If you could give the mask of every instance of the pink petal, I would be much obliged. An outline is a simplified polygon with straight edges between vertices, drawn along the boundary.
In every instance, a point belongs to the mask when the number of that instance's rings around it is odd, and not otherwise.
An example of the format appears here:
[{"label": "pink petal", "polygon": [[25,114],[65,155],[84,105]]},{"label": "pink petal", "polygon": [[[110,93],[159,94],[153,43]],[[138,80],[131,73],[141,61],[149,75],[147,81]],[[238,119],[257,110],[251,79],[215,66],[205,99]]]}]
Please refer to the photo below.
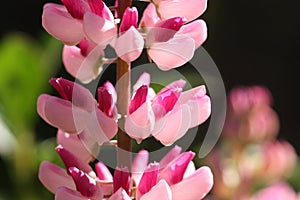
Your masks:
[{"label": "pink petal", "polygon": [[156,28],[151,29],[148,35],[152,35],[149,37],[154,37],[153,40],[153,41],[160,42],[165,42],[172,38],[176,33],[182,26],[186,21],[184,18],[180,17],[175,17],[164,20],[161,20],[156,23],[155,26]]},{"label": "pink petal", "polygon": [[61,0],[63,4],[64,4],[68,11],[74,18],[82,20],[85,12],[90,10],[89,6],[85,0]]},{"label": "pink petal", "polygon": [[136,28],[137,28],[138,18],[138,11],[136,7],[132,7],[132,8],[127,7],[124,12],[120,26],[119,31],[121,33],[126,31],[132,26]]},{"label": "pink petal", "polygon": [[126,191],[123,189],[121,188],[111,196],[108,200],[131,200],[133,199],[129,196],[128,195]]},{"label": "pink petal", "polygon": [[75,183],[76,187],[76,189],[84,196],[93,199],[102,199],[102,191],[100,187],[94,178],[92,178],[81,170],[75,167],[71,167],[70,166],[69,171]]},{"label": "pink petal", "polygon": [[149,3],[145,10],[144,10],[142,18],[140,23],[140,27],[143,28],[150,28],[154,27],[154,26],[160,19],[157,14],[155,6],[153,3]]},{"label": "pink petal", "polygon": [[187,131],[190,126],[191,117],[191,113],[188,107],[184,105],[183,104],[180,108],[175,111],[172,111],[172,112],[155,123],[155,126],[152,135],[164,145],[170,145],[183,136]]},{"label": "pink petal", "polygon": [[97,162],[95,165],[95,169],[97,176],[100,181],[98,183],[101,187],[104,195],[111,195],[113,192],[113,178],[108,168],[101,162]]},{"label": "pink petal", "polygon": [[163,169],[165,167],[178,156],[179,156],[182,149],[182,148],[176,145],[176,146],[169,151],[161,160],[159,163],[160,165],[160,169]]},{"label": "pink petal", "polygon": [[61,186],[64,186],[69,188],[74,189],[76,188],[72,178],[67,174],[66,170],[59,167],[58,166],[47,161],[43,161],[40,165],[38,177],[39,179],[46,188],[53,193],[56,193],[58,188]]},{"label": "pink petal", "polygon": [[185,152],[181,154],[175,159],[167,166],[162,170],[160,171],[159,178],[160,180],[163,179],[170,185],[173,185],[179,182],[183,179],[184,174],[190,162],[191,162],[195,155],[195,153],[191,152]]},{"label": "pink petal", "polygon": [[99,75],[102,70],[102,58],[104,54],[103,49],[98,46],[96,47],[85,57],[82,55],[80,49],[76,46],[64,46],[63,51],[63,62],[66,69],[68,73],[69,73],[80,81],[84,83],[88,83],[93,80]]},{"label": "pink petal", "polygon": [[144,150],[140,150],[136,155],[133,161],[132,166],[132,177],[131,177],[134,181],[135,185],[138,185],[143,174],[148,164],[149,156],[149,155],[148,151]]},{"label": "pink petal", "polygon": [[98,90],[98,104],[99,109],[109,117],[112,117],[113,115],[113,110],[115,105],[113,103],[113,98],[111,94],[109,92],[105,87],[99,87]]},{"label": "pink petal", "polygon": [[[158,199],[169,200],[173,200],[171,191],[169,185],[164,180],[160,180],[149,192],[143,195],[140,199],[141,200],[149,200]],[[184,199],[186,198],[181,198]]]},{"label": "pink petal", "polygon": [[213,175],[209,167],[202,167],[197,170],[191,175],[180,182],[176,184],[171,186],[172,193],[173,197],[173,200],[192,199],[201,199],[206,196],[206,195],[211,189],[213,185]]},{"label": "pink petal", "polygon": [[70,133],[76,133],[80,132],[85,128],[88,115],[86,111],[79,108],[75,106],[73,106],[71,102],[54,97],[49,95],[44,94],[39,96],[37,104],[38,108],[38,112],[41,117],[47,122],[51,125],[64,131]]},{"label": "pink petal", "polygon": [[114,46],[116,52],[119,57],[126,62],[131,62],[137,59],[140,55],[143,49],[144,45],[144,40],[140,33],[137,30],[137,29],[132,26],[131,27],[118,38],[117,38],[115,43]]},{"label": "pink petal", "polygon": [[67,149],[74,154],[81,160],[88,163],[93,160],[94,160],[94,157],[93,157],[82,143],[82,142],[77,134],[70,134],[66,133],[61,130],[58,130],[57,135],[57,143],[61,145]]},{"label": "pink petal", "polygon": [[84,171],[85,173],[89,173],[93,172],[93,170],[89,164],[81,160],[75,155],[61,145],[58,145],[56,148],[56,150],[61,158],[63,162],[66,167],[67,171],[70,167],[75,167],[80,169]]},{"label": "pink petal", "polygon": [[162,19],[168,19],[174,17],[180,16],[185,18],[189,21],[191,21],[199,17],[206,10],[207,4],[207,0],[160,0],[158,4],[158,11]]},{"label": "pink petal", "polygon": [[153,129],[154,125],[154,114],[150,105],[147,101],[146,103],[142,104],[136,111],[131,114],[127,116],[125,123],[125,129],[128,135],[133,138],[137,140],[139,142],[143,139],[147,138],[150,134]]},{"label": "pink petal", "polygon": [[92,12],[103,18],[107,20],[112,21],[114,20],[114,18],[110,10],[102,0],[88,0],[89,5],[91,8]]},{"label": "pink petal", "polygon": [[44,6],[43,10],[42,19],[42,24],[46,31],[50,34],[57,39],[62,41],[64,43],[69,45],[73,45],[79,43],[84,37],[84,35],[81,21],[73,18],[68,12],[64,6],[58,4],[48,3]]},{"label": "pink petal", "polygon": [[113,182],[113,186],[114,192],[118,191],[120,188],[124,189],[127,193],[128,194],[129,194],[130,180],[130,174],[127,167],[123,167],[123,168],[116,167],[115,172],[114,170]]},{"label": "pink petal", "polygon": [[84,16],[83,24],[84,30],[85,33],[90,40],[102,47],[105,47],[115,36],[116,38],[117,31],[116,24],[115,26],[114,22],[101,17],[93,13],[89,12],[87,12]]},{"label": "pink petal", "polygon": [[142,195],[150,191],[153,186],[157,184],[158,179],[159,165],[158,163],[150,163],[144,172],[140,181],[137,189],[138,195]]},{"label": "pink petal", "polygon": [[70,189],[66,187],[60,187],[57,190],[56,194],[55,192],[55,200],[72,200],[70,199],[75,200],[87,200],[89,199],[81,195],[81,193],[77,191]]},{"label": "pink petal", "polygon": [[148,54],[151,58],[158,66],[161,70],[167,70],[178,67],[184,64],[190,60],[193,57],[195,48],[195,44],[194,40],[189,37],[182,35],[178,34],[174,34],[176,35],[171,39],[166,42],[148,44],[149,48],[148,50]]},{"label": "pink petal", "polygon": [[178,33],[183,34],[190,37],[194,40],[196,44],[195,48],[197,48],[201,46],[203,44],[207,37],[207,27],[205,21],[201,20],[197,20],[182,26]]},{"label": "pink petal", "polygon": [[141,87],[136,90],[130,103],[129,108],[129,114],[131,114],[135,111],[143,104],[144,104],[147,98],[148,88],[148,86],[144,85],[141,86]]}]

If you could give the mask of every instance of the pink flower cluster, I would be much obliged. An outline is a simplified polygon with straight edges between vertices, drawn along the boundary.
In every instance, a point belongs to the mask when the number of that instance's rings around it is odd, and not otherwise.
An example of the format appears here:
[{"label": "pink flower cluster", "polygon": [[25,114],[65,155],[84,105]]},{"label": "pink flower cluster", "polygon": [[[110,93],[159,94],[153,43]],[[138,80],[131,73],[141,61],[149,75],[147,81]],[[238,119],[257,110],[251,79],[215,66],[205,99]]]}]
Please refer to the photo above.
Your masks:
[{"label": "pink flower cluster", "polygon": [[[192,151],[181,153],[181,147],[176,146],[158,163],[156,162],[148,164],[149,154],[146,150],[142,150],[137,153],[132,163],[131,174],[127,167],[119,168],[117,167],[112,175],[108,168],[101,162],[97,162],[94,167],[95,171],[83,158],[88,158],[90,154],[85,151],[80,151],[79,158],[75,152],[77,147],[82,149],[82,145],[80,139],[66,133],[59,131],[58,136],[61,142],[67,144],[70,148],[69,150],[60,144],[55,148],[61,158],[66,168],[66,170],[54,164],[47,161],[42,161],[39,172],[39,179],[44,184],[47,189],[55,194],[55,199],[60,200],[72,199],[81,200],[85,200],[89,199],[96,200],[104,199],[115,200],[129,200],[133,199],[148,200],[156,198],[160,198],[165,200],[194,199],[202,199],[210,190],[213,184],[213,179],[212,174],[209,168],[204,166],[196,170],[192,160],[195,155]],[[69,137],[73,137],[71,141]]]},{"label": "pink flower cluster", "polygon": [[60,40],[65,44],[63,51],[63,61],[66,69],[69,73],[83,82],[89,82],[97,77],[101,71],[105,58],[104,48],[108,45],[112,46],[120,58],[128,63],[138,59],[145,45],[150,59],[156,63],[160,69],[165,70],[181,66],[191,59],[195,50],[206,40],[207,32],[206,23],[202,20],[194,20],[198,17],[206,10],[207,0],[174,0],[152,1],[144,11],[138,25],[138,10],[134,7],[126,9],[119,26],[119,34],[117,30],[118,20],[102,0],[62,0],[63,5],[48,3],[44,6],[42,20],[43,26],[51,35]]},{"label": "pink flower cluster", "polygon": [[[128,135],[140,142],[150,136],[154,137],[165,145],[170,145],[183,136],[189,128],[196,126],[202,123],[209,117],[211,110],[210,98],[206,94],[205,87],[201,86],[182,92],[186,81],[182,80],[176,81],[168,85],[156,94],[150,86],[150,75],[144,72],[134,86],[133,96],[128,109],[128,115],[125,121],[125,129]],[[98,101],[95,100],[90,91],[80,85],[62,78],[52,78],[49,83],[58,91],[62,98],[55,97],[47,94],[42,94],[38,99],[38,113],[49,124],[59,129],[68,133],[78,133],[84,141],[92,147],[95,142],[101,144],[108,141],[114,137],[118,130],[117,119],[116,99],[117,97],[114,87],[111,83],[107,82],[101,87],[98,88]]]}]

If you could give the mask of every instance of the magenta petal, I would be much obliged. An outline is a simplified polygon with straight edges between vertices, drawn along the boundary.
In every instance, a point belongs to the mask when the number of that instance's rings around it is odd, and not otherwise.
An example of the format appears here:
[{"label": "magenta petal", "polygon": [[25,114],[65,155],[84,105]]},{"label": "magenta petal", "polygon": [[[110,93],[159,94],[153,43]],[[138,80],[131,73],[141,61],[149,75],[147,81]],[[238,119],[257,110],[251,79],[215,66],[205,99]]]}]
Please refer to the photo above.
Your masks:
[{"label": "magenta petal", "polygon": [[91,155],[83,144],[78,135],[79,134],[69,134],[64,132],[60,130],[58,130],[57,135],[57,143],[61,145],[70,151],[74,154],[81,160],[88,163],[93,160],[94,160],[94,157]]},{"label": "magenta petal", "polygon": [[178,32],[179,34],[183,34],[190,37],[194,40],[196,44],[195,48],[197,48],[201,46],[203,44],[207,37],[207,27],[205,21],[201,20],[197,20],[182,26],[180,30]]},{"label": "magenta petal", "polygon": [[174,38],[171,39],[166,42],[154,43],[147,43],[148,48],[148,54],[151,58],[158,66],[161,70],[167,70],[178,67],[186,63],[193,57],[195,48],[195,41],[191,38],[190,37],[179,34],[175,34]]},{"label": "magenta petal", "polygon": [[136,90],[130,103],[129,108],[129,114],[131,114],[135,111],[143,104],[144,104],[147,98],[148,90],[148,86],[144,85],[141,86],[141,87]]},{"label": "magenta petal", "polygon": [[69,170],[70,173],[75,182],[76,188],[83,196],[93,199],[102,199],[102,191],[100,187],[97,183],[95,179],[91,177],[79,169],[75,167],[70,167]]},{"label": "magenta petal", "polygon": [[66,167],[67,171],[70,167],[75,167],[80,169],[84,171],[86,173],[93,173],[93,170],[89,164],[81,160],[75,155],[65,148],[63,146],[59,145],[56,148],[56,150],[61,158],[63,162]]},{"label": "magenta petal", "polygon": [[145,150],[140,150],[136,155],[133,161],[132,166],[132,178],[136,186],[137,185],[138,185],[143,174],[148,164],[149,156],[149,152]]},{"label": "magenta petal", "polygon": [[[152,135],[163,144],[166,145],[170,145],[183,136],[187,131],[190,126],[191,118],[191,114],[189,109],[186,105],[182,105],[179,109],[175,109],[177,110],[172,112],[155,123],[155,126]],[[176,123],[173,122],[178,122]]]},{"label": "magenta petal", "polygon": [[97,176],[100,181],[98,183],[101,187],[104,195],[111,195],[113,192],[113,178],[108,168],[101,162],[97,162],[95,165],[95,169]]},{"label": "magenta petal", "polygon": [[112,21],[114,20],[114,18],[110,10],[102,0],[88,0],[89,5],[91,8],[92,12],[105,19]]},{"label": "magenta petal", "polygon": [[131,114],[127,116],[125,123],[125,129],[128,135],[133,138],[137,140],[137,142],[139,142],[143,139],[147,138],[150,134],[153,129],[154,125],[154,114],[150,105],[148,102],[147,102],[142,105],[134,112]]},{"label": "magenta petal", "polygon": [[66,187],[60,187],[57,190],[56,194],[55,192],[55,200],[88,200],[88,198],[81,195],[81,193],[77,191],[70,189]]},{"label": "magenta petal", "polygon": [[99,109],[109,117],[112,117],[113,115],[113,111],[114,107],[113,98],[111,94],[109,92],[105,87],[99,87],[98,90],[98,104]]},{"label": "magenta petal", "polygon": [[84,16],[83,24],[84,30],[85,33],[90,40],[102,47],[104,47],[115,37],[116,37],[117,32],[117,28],[114,22],[101,17],[93,13],[89,12],[87,12]]},{"label": "magenta petal", "polygon": [[121,33],[126,31],[132,26],[136,28],[137,28],[138,18],[138,11],[136,7],[132,7],[132,8],[127,7],[124,12],[120,26],[119,31]]},{"label": "magenta petal", "polygon": [[184,174],[191,160],[194,158],[195,154],[195,153],[191,152],[185,152],[181,154],[175,159],[166,167],[162,170],[161,170],[159,175],[159,179],[164,179],[169,185],[173,185],[179,182],[183,179]]},{"label": "magenta petal", "polygon": [[158,163],[150,163],[144,172],[140,181],[137,189],[140,196],[150,191],[153,186],[157,184],[158,179],[159,165]]},{"label": "magenta petal", "polygon": [[46,31],[54,37],[69,45],[73,45],[79,43],[84,37],[84,35],[81,21],[73,18],[68,12],[64,6],[58,4],[48,3],[44,6],[43,10],[42,19],[42,24]]},{"label": "magenta petal", "polygon": [[140,55],[143,49],[144,45],[144,40],[140,33],[137,30],[137,29],[132,26],[131,27],[118,38],[117,38],[115,43],[114,46],[116,52],[119,57],[126,62],[131,62],[137,59]]},{"label": "magenta petal", "polygon": [[179,15],[185,18],[189,21],[191,21],[199,17],[206,10],[207,4],[207,0],[160,0],[158,4],[158,11],[162,19],[168,19],[173,17],[177,17]]},{"label": "magenta petal", "polygon": [[160,165],[160,169],[163,169],[164,168],[172,161],[178,156],[179,156],[182,149],[182,148],[176,145],[176,146],[169,151],[160,161],[159,163]]},{"label": "magenta petal", "polygon": [[114,170],[113,182],[113,186],[114,192],[118,191],[120,188],[124,189],[127,193],[128,194],[129,194],[130,180],[130,174],[127,167],[123,167],[123,168],[116,167],[115,172]]},{"label": "magenta petal", "polygon": [[128,195],[126,191],[123,189],[121,188],[111,196],[108,200],[131,200],[133,199],[129,196]]},{"label": "magenta petal", "polygon": [[64,186],[69,188],[74,189],[76,188],[74,183],[71,177],[67,174],[66,170],[59,167],[58,166],[47,161],[43,161],[40,165],[38,177],[39,179],[46,188],[53,193],[56,193],[57,190],[60,186]]},{"label": "magenta petal", "polygon": [[[158,199],[169,200],[173,200],[172,196],[173,196],[169,186],[164,180],[160,180],[149,192],[143,195],[140,199],[141,200],[149,200]],[[192,188],[194,187],[189,186]],[[184,199],[186,198],[181,198]]]},{"label": "magenta petal", "polygon": [[201,199],[206,196],[206,195],[211,189],[213,185],[213,175],[209,167],[202,167],[197,170],[191,175],[180,182],[176,184],[171,186],[172,193],[173,195],[173,199],[171,200],[193,199]]}]

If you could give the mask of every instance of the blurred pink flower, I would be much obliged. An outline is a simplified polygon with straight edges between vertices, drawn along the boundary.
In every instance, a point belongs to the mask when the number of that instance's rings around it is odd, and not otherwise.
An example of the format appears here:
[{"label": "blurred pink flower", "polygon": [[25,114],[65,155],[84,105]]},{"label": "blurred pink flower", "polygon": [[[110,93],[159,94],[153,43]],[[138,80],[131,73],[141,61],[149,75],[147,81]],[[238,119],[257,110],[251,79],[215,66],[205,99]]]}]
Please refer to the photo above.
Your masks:
[{"label": "blurred pink flower", "polygon": [[188,91],[182,92],[185,82],[184,80],[175,81],[164,88],[157,94],[149,87],[150,83],[150,75],[144,72],[134,86],[134,93],[130,105],[128,115],[125,122],[125,130],[130,137],[135,138],[138,142],[152,135],[164,145],[170,145],[180,138],[186,133],[188,129],[198,125],[204,122],[209,117],[211,110],[210,98],[206,95],[205,86],[199,86]]},{"label": "blurred pink flower", "polygon": [[277,182],[279,183],[275,183],[261,190],[250,199],[252,200],[298,200],[297,196],[294,190],[286,183],[282,182]]},{"label": "blurred pink flower", "polygon": [[279,129],[279,122],[278,117],[274,110],[271,108],[272,98],[270,92],[266,88],[259,86],[255,86],[251,87],[241,87],[233,89],[229,94],[229,98],[228,113],[226,118],[225,125],[222,133],[226,136],[237,138],[244,141],[262,141],[274,138],[277,134]]},{"label": "blurred pink flower", "polygon": [[[37,106],[38,114],[49,124],[68,133],[76,133],[85,134],[87,138],[91,137],[92,140],[101,144],[109,140],[116,134],[118,127],[115,120],[116,116],[115,104],[117,100],[113,100],[114,87],[108,82],[102,87],[107,93],[99,92],[99,99],[102,101],[98,103],[87,89],[75,83],[62,78],[54,78],[50,80],[50,84],[55,88],[62,97],[60,98],[44,94],[40,95],[38,99]],[[102,95],[106,95],[105,98],[101,98]]]}]

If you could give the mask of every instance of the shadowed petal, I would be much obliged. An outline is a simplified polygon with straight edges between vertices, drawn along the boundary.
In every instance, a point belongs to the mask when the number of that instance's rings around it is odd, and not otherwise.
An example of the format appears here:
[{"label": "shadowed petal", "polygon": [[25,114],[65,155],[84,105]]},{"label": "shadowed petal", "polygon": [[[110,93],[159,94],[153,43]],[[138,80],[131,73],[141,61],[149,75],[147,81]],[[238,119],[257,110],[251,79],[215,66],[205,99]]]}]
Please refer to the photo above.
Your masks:
[{"label": "shadowed petal", "polygon": [[88,198],[81,195],[81,193],[77,191],[70,189],[66,187],[59,187],[56,193],[55,194],[55,200],[88,200]]},{"label": "shadowed petal", "polygon": [[56,193],[57,189],[61,186],[64,186],[72,189],[76,189],[76,187],[74,183],[72,177],[67,174],[66,170],[58,166],[47,161],[43,161],[40,165],[38,177],[39,179],[47,189],[53,193]]},{"label": "shadowed petal", "polygon": [[179,156],[182,149],[182,148],[176,145],[176,146],[169,151],[160,161],[159,163],[160,165],[160,170],[164,168],[165,167],[178,156]]},{"label": "shadowed petal", "polygon": [[132,177],[131,177],[134,181],[136,186],[137,185],[138,185],[143,174],[148,164],[149,156],[149,152],[145,150],[140,150],[136,155],[133,161],[132,166]]},{"label": "shadowed petal", "polygon": [[133,199],[129,196],[128,195],[126,191],[123,189],[121,188],[111,196],[108,200],[131,200]]}]

